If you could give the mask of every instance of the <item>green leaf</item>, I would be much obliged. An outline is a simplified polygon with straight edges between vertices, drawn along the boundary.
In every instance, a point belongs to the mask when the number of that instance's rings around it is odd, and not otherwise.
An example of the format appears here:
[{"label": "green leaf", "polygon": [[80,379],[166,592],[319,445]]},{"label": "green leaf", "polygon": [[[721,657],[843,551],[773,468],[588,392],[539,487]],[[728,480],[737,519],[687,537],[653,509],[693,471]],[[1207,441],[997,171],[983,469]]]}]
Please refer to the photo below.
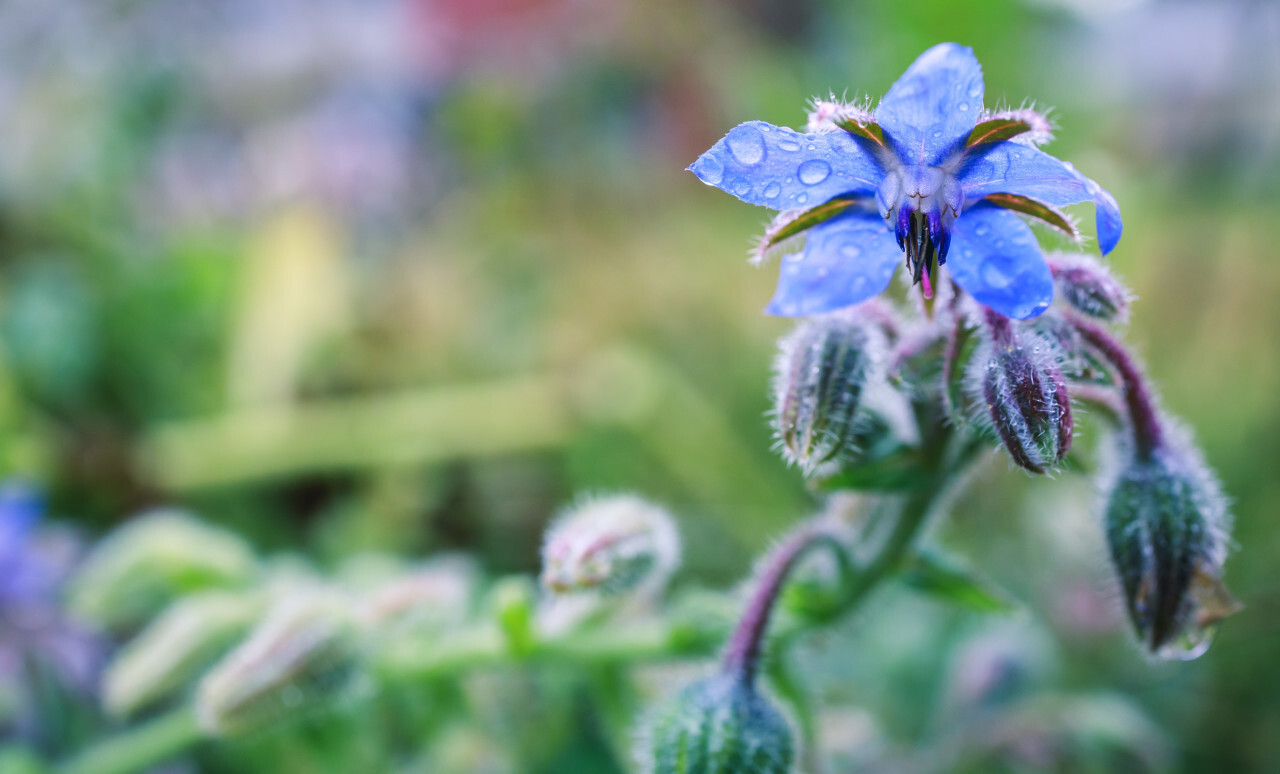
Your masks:
[{"label": "green leaf", "polygon": [[907,561],[900,573],[900,577],[908,586],[942,601],[980,612],[1007,613],[1018,609],[1019,605],[1010,594],[958,559],[930,549],[923,549]]},{"label": "green leaf", "polygon": [[815,487],[820,491],[832,491],[844,489],[894,492],[910,491],[923,485],[923,470],[918,451],[910,447],[898,446],[891,452],[848,467],[822,479],[814,479]]}]

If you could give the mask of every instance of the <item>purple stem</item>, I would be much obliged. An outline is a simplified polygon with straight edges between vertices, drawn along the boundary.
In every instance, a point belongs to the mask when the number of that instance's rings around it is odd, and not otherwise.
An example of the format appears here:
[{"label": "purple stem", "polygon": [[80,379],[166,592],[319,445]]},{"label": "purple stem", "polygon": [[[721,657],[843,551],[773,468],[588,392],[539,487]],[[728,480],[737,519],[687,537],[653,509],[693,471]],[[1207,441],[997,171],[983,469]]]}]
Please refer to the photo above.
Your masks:
[{"label": "purple stem", "polygon": [[731,637],[724,653],[722,664],[726,673],[741,675],[750,684],[754,679],[764,644],[765,636],[772,611],[788,576],[799,560],[811,548],[829,540],[838,545],[823,521],[819,520],[802,527],[790,535],[768,555],[746,608]]},{"label": "purple stem", "polygon": [[1013,332],[1010,319],[988,307],[982,306],[985,321],[992,334],[994,343],[1003,347],[1007,347],[1013,344]]},{"label": "purple stem", "polygon": [[1125,347],[1104,328],[1073,315],[1071,322],[1084,339],[1104,356],[1117,369],[1124,384],[1124,397],[1133,429],[1136,450],[1143,459],[1147,458],[1164,443],[1164,430],[1151,391],[1141,370]]}]

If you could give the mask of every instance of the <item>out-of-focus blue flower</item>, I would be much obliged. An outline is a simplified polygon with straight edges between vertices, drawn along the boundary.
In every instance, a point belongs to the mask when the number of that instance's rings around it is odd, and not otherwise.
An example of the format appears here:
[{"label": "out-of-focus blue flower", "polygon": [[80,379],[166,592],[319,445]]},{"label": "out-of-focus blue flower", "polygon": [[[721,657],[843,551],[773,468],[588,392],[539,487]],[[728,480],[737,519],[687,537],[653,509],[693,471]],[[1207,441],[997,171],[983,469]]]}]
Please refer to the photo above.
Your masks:
[{"label": "out-of-focus blue flower", "polygon": [[102,658],[105,642],[82,625],[69,618],[58,603],[61,587],[80,551],[71,535],[38,527],[45,506],[41,493],[25,484],[11,480],[0,484],[0,739],[10,735],[46,746],[57,746],[60,725],[66,724],[66,706],[53,704],[51,689],[81,694],[93,691]]},{"label": "out-of-focus blue flower", "polygon": [[1038,316],[1053,299],[1053,280],[1032,231],[1015,212],[1040,219],[1075,236],[1074,225],[1057,207],[1091,200],[1096,205],[1098,241],[1103,253],[1112,251],[1121,236],[1122,224],[1115,198],[1066,163],[1037,149],[1051,134],[1048,120],[1030,109],[986,113],[983,107],[984,84],[979,64],[969,48],[946,42],[927,50],[909,68],[872,112],[856,106],[816,101],[806,134],[755,120],[737,126],[688,168],[701,180],[750,203],[782,211],[765,236],[761,253],[802,232],[807,236],[804,248],[784,259],[776,295],[766,311],[783,316],[813,315],[856,304],[883,291],[902,252],[916,283],[924,282],[925,297],[931,297],[934,265],[950,261],[951,278],[980,302],[1007,316],[1020,319]]}]

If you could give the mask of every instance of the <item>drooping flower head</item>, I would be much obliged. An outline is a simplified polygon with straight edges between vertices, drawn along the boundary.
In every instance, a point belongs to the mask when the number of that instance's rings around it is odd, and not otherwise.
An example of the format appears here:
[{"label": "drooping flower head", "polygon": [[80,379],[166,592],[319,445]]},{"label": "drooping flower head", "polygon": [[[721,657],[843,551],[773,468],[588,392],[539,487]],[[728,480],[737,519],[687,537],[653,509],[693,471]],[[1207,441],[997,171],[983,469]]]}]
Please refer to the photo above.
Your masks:
[{"label": "drooping flower head", "polygon": [[978,301],[1008,317],[1023,319],[1041,314],[1052,301],[1054,282],[1032,231],[1019,215],[1035,218],[1076,236],[1074,224],[1057,208],[1089,200],[1096,206],[1098,243],[1104,254],[1114,249],[1123,228],[1115,198],[1066,163],[1037,149],[1050,135],[1048,120],[1033,110],[984,112],[982,70],[970,49],[946,42],[921,54],[873,111],[833,102],[816,102],[805,133],[754,120],[737,126],[688,168],[701,180],[750,203],[781,211],[762,240],[761,251],[787,248],[786,240],[804,233],[805,246],[784,259],[777,292],[766,311],[781,316],[813,315],[853,305],[884,291],[903,253],[914,283],[922,283],[925,297],[931,297],[935,267],[947,263],[952,279]]}]

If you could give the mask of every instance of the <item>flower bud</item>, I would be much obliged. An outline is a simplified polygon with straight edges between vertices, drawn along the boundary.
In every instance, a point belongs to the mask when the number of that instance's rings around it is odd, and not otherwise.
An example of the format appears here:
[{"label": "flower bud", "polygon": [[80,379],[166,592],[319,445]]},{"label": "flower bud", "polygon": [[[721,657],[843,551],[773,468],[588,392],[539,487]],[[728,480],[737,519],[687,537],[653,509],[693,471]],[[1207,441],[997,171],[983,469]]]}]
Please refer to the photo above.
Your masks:
[{"label": "flower bud", "polygon": [[110,627],[124,627],[149,618],[181,594],[208,588],[229,588],[243,586],[256,575],[257,567],[253,553],[244,541],[229,532],[204,524],[182,511],[164,509],[150,512],[122,526],[102,541],[89,555],[73,580],[70,592],[70,605],[75,612],[87,620]]},{"label": "flower bud", "polygon": [[785,459],[810,475],[830,465],[852,450],[865,390],[881,373],[886,347],[883,333],[877,324],[855,310],[812,318],[802,323],[780,343],[774,367],[774,430]]},{"label": "flower bud", "polygon": [[610,594],[632,592],[642,587],[657,588],[664,584],[678,566],[680,553],[679,538],[673,519],[666,511],[638,497],[625,495],[586,499],[568,510],[549,528],[542,551],[543,563],[542,582],[545,588],[558,593],[594,591]]},{"label": "flower bud", "polygon": [[655,712],[650,725],[645,753],[650,774],[788,774],[792,769],[794,746],[791,729],[782,714],[741,675],[724,673],[692,684]]},{"label": "flower bud", "polygon": [[1208,647],[1216,622],[1240,609],[1219,580],[1225,559],[1228,528],[1225,502],[1216,481],[1187,440],[1165,429],[1166,442],[1144,458],[1134,454],[1121,469],[1106,494],[1104,524],[1110,553],[1123,590],[1129,616],[1144,647],[1163,657],[1188,659],[1197,657]]},{"label": "flower bud", "polygon": [[1024,335],[1014,330],[1008,320],[990,312],[987,318],[993,334],[988,358],[975,361],[984,366],[981,381],[982,393],[996,434],[1019,466],[1036,473],[1044,473],[1063,460],[1070,448],[1073,430],[1073,421],[1065,379],[1056,361],[1056,350],[1047,342],[1034,335]]},{"label": "flower bud", "polygon": [[182,687],[194,682],[206,668],[230,649],[262,612],[264,601],[259,594],[239,594],[215,591],[193,595],[180,599],[149,625],[118,653],[104,674],[104,702],[108,711],[117,716],[126,716],[166,697]]},{"label": "flower bud", "polygon": [[212,734],[231,734],[261,726],[265,722],[300,709],[304,703],[320,695],[337,693],[349,685],[355,672],[361,642],[348,600],[337,594],[315,591],[280,600],[241,644],[218,663],[199,684],[196,697],[196,716],[202,730]]},{"label": "flower bud", "polygon": [[1083,314],[1100,320],[1117,321],[1127,319],[1132,293],[1095,257],[1085,254],[1056,254],[1048,260],[1058,294],[1073,308]]}]

